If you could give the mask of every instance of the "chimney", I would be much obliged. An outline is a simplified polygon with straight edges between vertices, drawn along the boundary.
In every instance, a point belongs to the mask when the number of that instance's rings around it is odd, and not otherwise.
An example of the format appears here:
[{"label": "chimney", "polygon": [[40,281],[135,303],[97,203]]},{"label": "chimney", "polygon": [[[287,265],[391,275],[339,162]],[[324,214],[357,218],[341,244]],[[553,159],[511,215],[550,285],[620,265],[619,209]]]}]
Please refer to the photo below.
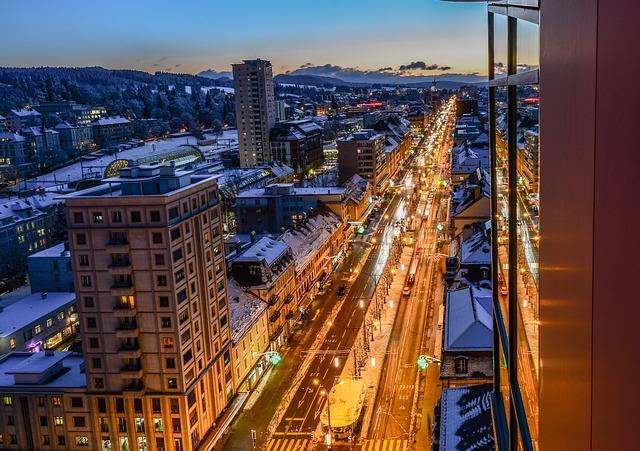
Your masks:
[{"label": "chimney", "polygon": [[43,299],[43,300],[47,299],[47,292],[42,292],[41,295],[41,299]]},{"label": "chimney", "polygon": [[45,350],[45,356],[53,356],[55,355],[55,351],[50,349],[46,349],[48,350]]}]

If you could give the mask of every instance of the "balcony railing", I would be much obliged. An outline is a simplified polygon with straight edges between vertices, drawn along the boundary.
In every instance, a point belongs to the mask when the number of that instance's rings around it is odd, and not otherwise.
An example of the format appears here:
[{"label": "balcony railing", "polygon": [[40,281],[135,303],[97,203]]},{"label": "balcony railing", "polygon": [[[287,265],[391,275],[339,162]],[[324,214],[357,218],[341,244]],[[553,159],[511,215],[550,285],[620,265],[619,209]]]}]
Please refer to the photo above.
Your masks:
[{"label": "balcony railing", "polygon": [[119,351],[138,351],[140,348],[139,343],[121,343],[118,348]]},{"label": "balcony railing", "polygon": [[129,322],[121,322],[116,326],[116,330],[134,330],[138,328],[137,322],[136,321],[133,321]]},{"label": "balcony railing", "polygon": [[142,381],[143,380],[135,380],[124,386],[122,390],[129,391],[140,391],[144,389],[144,385]]},{"label": "balcony railing", "polygon": [[115,280],[112,282],[111,289],[128,288],[132,288],[133,284],[132,280]]},{"label": "balcony railing", "polygon": [[293,294],[288,294],[284,299],[284,304],[288,304],[292,302],[294,298]]},{"label": "balcony railing", "polygon": [[142,370],[142,366],[140,362],[132,364],[126,364],[121,367],[121,371],[126,372],[136,372]]},{"label": "balcony railing", "polygon": [[278,312],[274,312],[269,318],[269,321],[272,323],[277,321],[279,318],[281,314],[280,311],[276,311]]},{"label": "balcony railing", "polygon": [[279,298],[279,296],[277,295],[272,295],[269,299],[268,304],[269,306],[273,306],[274,305],[278,302]]}]

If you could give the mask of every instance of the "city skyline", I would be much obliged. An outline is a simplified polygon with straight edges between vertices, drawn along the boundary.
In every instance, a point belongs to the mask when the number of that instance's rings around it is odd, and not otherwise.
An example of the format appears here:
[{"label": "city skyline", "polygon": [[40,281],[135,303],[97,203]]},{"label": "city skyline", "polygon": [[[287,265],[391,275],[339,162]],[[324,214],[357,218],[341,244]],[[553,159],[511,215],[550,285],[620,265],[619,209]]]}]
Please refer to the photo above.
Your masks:
[{"label": "city skyline", "polygon": [[[107,5],[81,3],[74,0],[56,5],[29,0],[11,12],[15,19],[3,25],[0,36],[5,44],[1,66],[31,67],[36,66],[93,66],[194,74],[209,69],[229,73],[232,64],[248,58],[266,57],[274,63],[274,74],[291,72],[318,73],[349,76],[354,72],[395,74],[404,76],[477,74],[486,75],[486,27],[482,20],[484,9],[482,4],[448,4],[434,0],[427,1],[409,0],[402,9],[388,2],[350,2],[346,5],[330,0],[321,6],[280,2],[277,8],[262,2],[250,0],[239,28],[234,5],[209,5],[191,1],[182,3],[179,9],[165,1],[156,2],[153,10],[140,3],[111,2]],[[21,27],[27,17],[32,25],[28,34]],[[365,6],[369,12],[365,21],[362,12]],[[278,27],[268,25],[277,22],[287,25]],[[38,9],[39,15],[30,14],[34,8]]]}]

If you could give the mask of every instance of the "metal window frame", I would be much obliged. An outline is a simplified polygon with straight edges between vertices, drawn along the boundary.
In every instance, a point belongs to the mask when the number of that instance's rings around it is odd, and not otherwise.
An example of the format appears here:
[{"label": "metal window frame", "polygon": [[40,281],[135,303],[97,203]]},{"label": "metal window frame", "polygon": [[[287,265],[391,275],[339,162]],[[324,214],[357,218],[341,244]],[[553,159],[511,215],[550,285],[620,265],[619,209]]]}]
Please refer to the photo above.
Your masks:
[{"label": "metal window frame", "polygon": [[[507,92],[507,141],[509,178],[508,183],[509,192],[508,257],[509,264],[508,283],[510,288],[508,296],[509,322],[508,331],[504,324],[502,308],[494,290],[493,302],[494,310],[494,394],[502,400],[500,382],[500,346],[507,362],[511,406],[508,430],[509,449],[530,451],[534,450],[517,376],[518,313],[517,290],[512,289],[517,285],[518,267],[517,214],[517,148],[516,144],[517,132],[517,88],[521,85],[539,84],[539,68],[517,73],[517,19],[539,24],[539,10],[527,7],[537,8],[538,4],[537,0],[523,0],[518,2],[510,1],[499,5],[491,4],[488,8],[488,25],[489,101],[491,172],[491,183],[492,241],[497,248],[497,178],[496,173],[497,161],[495,137],[496,130],[495,89],[506,86]],[[495,15],[506,16],[508,21],[507,28],[507,76],[496,79],[494,75],[494,23]],[[496,252],[492,252],[492,285],[497,288],[498,257]],[[495,420],[506,421],[503,405],[503,415],[497,416]],[[504,431],[505,424],[495,425],[496,430]],[[517,3],[521,6],[512,6]]]}]

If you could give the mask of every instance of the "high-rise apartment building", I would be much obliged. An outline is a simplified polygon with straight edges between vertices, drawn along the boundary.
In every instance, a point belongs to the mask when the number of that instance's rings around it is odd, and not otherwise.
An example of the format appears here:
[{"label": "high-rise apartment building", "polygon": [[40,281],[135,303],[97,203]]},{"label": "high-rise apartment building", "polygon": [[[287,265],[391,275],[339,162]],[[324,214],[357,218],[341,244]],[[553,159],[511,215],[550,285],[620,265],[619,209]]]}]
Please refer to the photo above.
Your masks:
[{"label": "high-rise apartment building", "polygon": [[106,179],[102,185],[72,194],[66,198],[69,232],[87,378],[87,390],[95,405],[92,409],[95,427],[102,431],[102,444],[109,443],[116,449],[142,449],[141,445],[153,443],[149,449],[192,450],[199,444],[233,394],[230,349],[231,340],[226,292],[226,280],[217,186],[213,178],[164,166],[124,168],[118,177]]},{"label": "high-rise apartment building", "polygon": [[272,66],[269,61],[258,59],[254,60],[245,60],[240,64],[232,64],[233,71],[235,94],[236,116],[240,154],[240,167],[256,167],[272,160],[270,155],[269,140],[270,131],[276,120]]},{"label": "high-rise apartment building", "polygon": [[363,129],[344,138],[337,140],[338,158],[339,178],[342,183],[356,174],[369,182],[374,187],[374,191],[377,192],[381,190],[389,175],[388,170],[385,151],[385,135],[374,130],[370,129]]},{"label": "high-rise apartment building", "polygon": [[[489,86],[492,186],[494,316],[494,401],[492,407],[498,450],[629,450],[637,448],[637,405],[640,400],[634,376],[640,365],[631,357],[637,350],[636,328],[640,305],[623,277],[639,272],[640,264],[631,251],[640,248],[639,221],[634,183],[640,158],[634,146],[629,146],[629,133],[636,123],[637,96],[630,94],[637,84],[638,60],[627,56],[636,52],[640,29],[637,25],[638,2],[593,0],[512,0],[488,2]],[[509,292],[500,296],[499,279],[504,279]]]}]

